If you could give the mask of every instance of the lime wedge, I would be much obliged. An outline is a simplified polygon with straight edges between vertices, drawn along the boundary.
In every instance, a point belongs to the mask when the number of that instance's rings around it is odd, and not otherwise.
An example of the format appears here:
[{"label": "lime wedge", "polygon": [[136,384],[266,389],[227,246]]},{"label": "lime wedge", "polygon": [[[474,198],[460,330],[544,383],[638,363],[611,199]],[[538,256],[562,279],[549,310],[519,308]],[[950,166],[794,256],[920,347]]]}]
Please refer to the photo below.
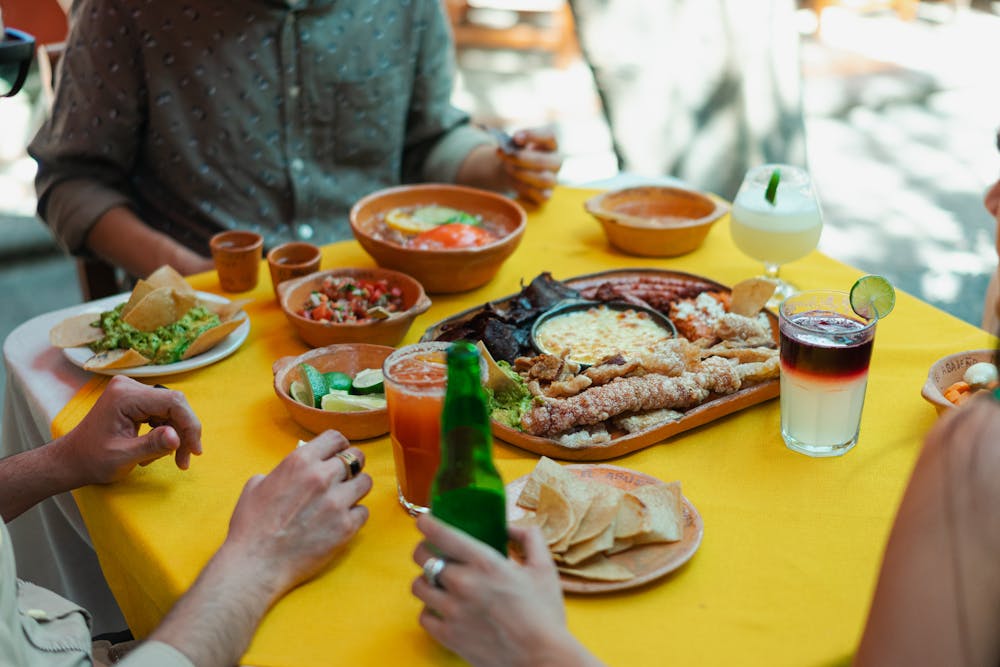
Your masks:
[{"label": "lime wedge", "polygon": [[361,395],[384,394],[384,381],[381,369],[363,369],[356,374],[353,383],[352,393]]},{"label": "lime wedge", "polygon": [[339,390],[350,391],[352,384],[352,379],[348,374],[341,372],[334,371],[325,373],[323,375],[326,386],[326,391],[335,390]]},{"label": "lime wedge", "polygon": [[320,401],[323,395],[327,393],[326,382],[322,373],[308,363],[301,363],[299,366],[302,382],[304,386],[302,403],[316,408],[320,408]]},{"label": "lime wedge", "polygon": [[775,198],[777,189],[780,179],[780,169],[776,169],[772,172],[765,194],[765,198],[772,206],[775,205]]},{"label": "lime wedge", "polygon": [[365,396],[359,395],[353,395],[342,392],[336,390],[322,397],[321,406],[323,410],[337,412],[353,412],[386,408],[386,401],[384,396],[369,395]]},{"label": "lime wedge", "polygon": [[313,407],[312,398],[311,394],[308,391],[306,384],[297,380],[292,382],[289,388],[289,394],[296,402]]},{"label": "lime wedge", "polygon": [[886,317],[893,309],[895,302],[895,290],[886,278],[878,275],[865,275],[857,280],[852,287],[850,293],[850,301],[852,309],[860,316],[870,320]]}]

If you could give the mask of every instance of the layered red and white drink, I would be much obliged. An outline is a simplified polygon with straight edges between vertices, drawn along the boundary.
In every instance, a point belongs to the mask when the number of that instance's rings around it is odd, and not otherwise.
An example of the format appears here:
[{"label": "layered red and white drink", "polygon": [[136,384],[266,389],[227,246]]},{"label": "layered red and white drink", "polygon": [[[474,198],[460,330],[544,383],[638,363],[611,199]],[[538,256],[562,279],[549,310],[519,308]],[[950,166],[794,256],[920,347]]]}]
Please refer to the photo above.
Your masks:
[{"label": "layered red and white drink", "polygon": [[781,413],[782,436],[789,448],[813,456],[838,456],[850,450],[857,442],[875,330],[875,320],[868,321],[853,313],[847,293],[822,291],[800,293],[785,300],[780,309]]}]

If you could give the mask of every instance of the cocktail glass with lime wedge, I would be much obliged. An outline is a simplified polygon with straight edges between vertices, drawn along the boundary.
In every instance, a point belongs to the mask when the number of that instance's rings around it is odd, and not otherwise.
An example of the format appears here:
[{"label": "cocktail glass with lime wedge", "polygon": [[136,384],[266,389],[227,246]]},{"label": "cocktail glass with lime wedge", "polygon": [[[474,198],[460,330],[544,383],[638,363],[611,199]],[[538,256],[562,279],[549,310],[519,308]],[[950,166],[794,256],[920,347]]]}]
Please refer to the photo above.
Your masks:
[{"label": "cocktail glass with lime wedge", "polygon": [[887,280],[878,276],[868,276],[858,281],[851,292],[825,291],[800,292],[785,299],[779,309],[780,347],[780,403],[782,436],[789,449],[815,457],[839,456],[853,448],[857,443],[877,320],[891,310],[895,295]]},{"label": "cocktail glass with lime wedge", "polygon": [[764,263],[764,277],[776,283],[777,287],[767,306],[774,307],[797,290],[779,277],[781,265],[804,257],[817,247],[822,228],[822,214],[810,176],[804,169],[790,165],[768,164],[749,169],[733,202],[731,214],[731,232],[734,242],[742,252]]}]

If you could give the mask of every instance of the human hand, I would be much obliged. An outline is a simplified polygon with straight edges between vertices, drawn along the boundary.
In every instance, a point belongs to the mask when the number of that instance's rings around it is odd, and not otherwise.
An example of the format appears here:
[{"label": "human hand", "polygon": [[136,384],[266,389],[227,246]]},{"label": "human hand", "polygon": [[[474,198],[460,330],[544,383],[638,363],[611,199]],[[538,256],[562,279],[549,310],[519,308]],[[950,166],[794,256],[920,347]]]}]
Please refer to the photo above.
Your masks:
[{"label": "human hand", "polygon": [[326,431],[286,456],[269,475],[255,475],[246,483],[232,516],[227,537],[222,548],[244,574],[268,586],[273,600],[313,576],[333,558],[336,549],[348,541],[368,519],[368,508],[357,504],[372,488],[372,478],[366,474],[352,474],[349,458],[356,460],[353,472],[359,473],[364,464],[364,454],[356,448],[350,448],[347,439],[337,431]]},{"label": "human hand", "polygon": [[446,564],[438,579],[440,587],[433,586],[421,574],[412,583],[412,593],[425,604],[419,618],[421,625],[438,641],[476,666],[501,666],[555,664],[587,664],[588,656],[568,631],[558,575],[541,532],[536,528],[507,527],[511,538],[522,545],[524,562],[520,564],[503,556],[488,546],[428,515],[417,518],[417,528],[427,537],[414,551],[413,560],[422,567],[430,558],[445,558]]},{"label": "human hand", "polygon": [[535,204],[542,204],[550,198],[556,182],[558,172],[562,165],[563,157],[557,152],[558,148],[557,142],[552,132],[546,129],[528,129],[515,132],[507,144],[498,146],[497,153],[510,186],[523,198]]},{"label": "human hand", "polygon": [[[52,444],[59,448],[59,459],[79,476],[73,487],[97,483],[109,483],[122,479],[137,465],[145,465],[163,456],[174,454],[177,467],[183,470],[188,468],[191,455],[201,455],[201,424],[181,392],[148,386],[122,375],[115,375],[109,382],[103,393],[89,412],[74,429]],[[138,435],[139,427],[146,422],[155,427],[143,436]]]}]

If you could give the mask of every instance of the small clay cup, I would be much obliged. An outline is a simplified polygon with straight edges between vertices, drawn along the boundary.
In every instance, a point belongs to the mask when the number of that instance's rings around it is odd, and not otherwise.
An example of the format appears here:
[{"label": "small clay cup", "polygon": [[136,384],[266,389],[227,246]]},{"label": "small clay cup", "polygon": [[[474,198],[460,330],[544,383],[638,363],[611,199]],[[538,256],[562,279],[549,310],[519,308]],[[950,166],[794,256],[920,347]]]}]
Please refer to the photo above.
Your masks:
[{"label": "small clay cup", "polygon": [[290,279],[314,273],[320,270],[321,260],[321,251],[318,246],[304,242],[290,242],[278,246],[270,250],[267,255],[267,259],[273,288],[276,300],[280,303],[279,284]]},{"label": "small clay cup", "polygon": [[210,241],[210,247],[221,288],[227,292],[244,292],[254,288],[257,284],[263,247],[263,239],[261,235],[253,232],[236,230],[217,233]]}]

